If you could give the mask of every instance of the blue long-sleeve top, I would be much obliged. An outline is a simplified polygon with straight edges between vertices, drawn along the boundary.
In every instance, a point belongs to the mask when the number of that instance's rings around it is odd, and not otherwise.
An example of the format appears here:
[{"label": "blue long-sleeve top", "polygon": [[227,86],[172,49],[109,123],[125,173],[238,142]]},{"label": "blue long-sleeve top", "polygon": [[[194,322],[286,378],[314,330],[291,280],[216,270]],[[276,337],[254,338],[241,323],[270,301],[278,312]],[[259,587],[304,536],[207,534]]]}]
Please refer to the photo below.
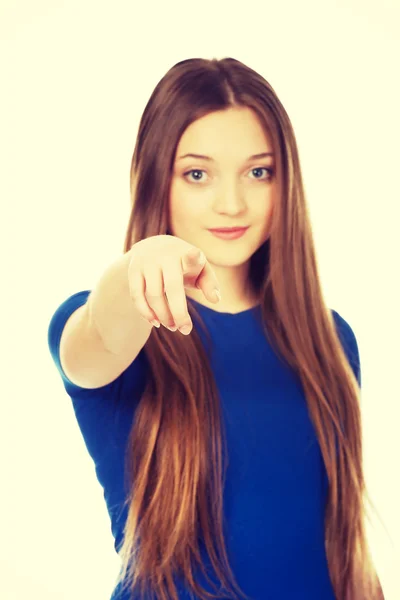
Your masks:
[{"label": "blue long-sleeve top", "polygon": [[[199,311],[212,338],[213,350],[210,361],[220,395],[229,459],[224,490],[225,536],[230,564],[237,582],[243,591],[254,600],[335,600],[329,574],[324,542],[324,512],[327,499],[328,479],[317,438],[307,410],[306,400],[299,378],[277,358],[262,330],[259,306],[235,314],[218,312],[188,298]],[[144,390],[148,363],[143,349],[126,370],[113,382],[95,389],[80,388],[67,378],[60,363],[59,347],[62,330],[71,313],[87,301],[90,291],[81,291],[67,298],[56,310],[51,319],[48,331],[49,349],[72,405],[83,438],[94,464],[97,478],[103,489],[117,552],[121,545],[127,509],[122,507],[125,499],[124,478],[124,458],[127,441],[137,405]],[[360,386],[361,382],[359,353],[356,338],[350,326],[336,311],[332,311],[339,337]],[[178,582],[179,600],[189,600],[190,596],[183,583]],[[114,589],[112,600],[129,600],[119,586]],[[212,591],[200,573],[197,581],[208,590]]]}]

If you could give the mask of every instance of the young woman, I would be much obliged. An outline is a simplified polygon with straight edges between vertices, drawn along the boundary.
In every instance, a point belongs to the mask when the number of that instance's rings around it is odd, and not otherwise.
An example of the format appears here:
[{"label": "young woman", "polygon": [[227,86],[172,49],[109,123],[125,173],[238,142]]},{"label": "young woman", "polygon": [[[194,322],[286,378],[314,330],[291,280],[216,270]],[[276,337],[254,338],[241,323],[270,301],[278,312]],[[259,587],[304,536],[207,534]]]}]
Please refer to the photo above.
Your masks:
[{"label": "young woman", "polygon": [[356,338],[346,319],[327,307],[323,298],[294,132],[289,118],[271,86],[259,74],[235,59],[191,59],[178,63],[159,81],[142,115],[131,167],[132,208],[122,256],[106,269],[94,290],[72,294],[54,313],[49,328],[49,344],[104,491],[117,550],[123,562],[112,600],[200,598],[249,598],[253,600],[377,600],[383,597],[366,539],[360,403],[360,360]]}]

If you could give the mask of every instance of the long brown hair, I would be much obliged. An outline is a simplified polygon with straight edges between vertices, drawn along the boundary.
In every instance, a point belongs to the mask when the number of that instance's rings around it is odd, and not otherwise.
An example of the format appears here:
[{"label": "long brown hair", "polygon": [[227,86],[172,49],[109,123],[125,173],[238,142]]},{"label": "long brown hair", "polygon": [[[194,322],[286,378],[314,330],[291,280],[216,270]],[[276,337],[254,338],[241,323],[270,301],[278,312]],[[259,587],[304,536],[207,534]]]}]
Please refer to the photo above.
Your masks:
[{"label": "long brown hair", "polygon": [[[201,116],[233,107],[249,107],[254,111],[271,139],[275,154],[279,203],[274,207],[270,237],[250,259],[250,279],[260,298],[265,333],[277,352],[300,377],[328,475],[329,493],[325,513],[325,544],[332,583],[337,600],[377,600],[384,597],[368,548],[364,519],[366,512],[364,502],[368,498],[363,472],[360,388],[338,337],[332,315],[323,298],[296,142],[290,119],[271,86],[261,75],[233,58],[207,60],[199,58],[179,62],[169,70],[154,89],[141,118],[131,166],[131,191],[132,209],[125,238],[124,253],[135,243],[150,236],[169,233],[169,214],[168,203],[173,165],[179,140],[187,127]],[[135,414],[127,449],[128,509],[123,542],[119,551],[122,567],[117,582],[133,592],[152,593],[160,600],[177,599],[174,576],[183,575],[190,588],[201,599],[217,597],[247,597],[238,586],[229,565],[223,534],[223,489],[222,444],[224,440],[218,392],[206,351],[195,327],[190,336],[174,335],[162,327],[153,330],[144,348],[150,369],[146,387]],[[214,596],[198,585],[193,575],[193,568],[199,566],[209,581],[201,563],[199,548],[200,532],[214,569],[228,596]],[[193,320],[203,326],[200,315],[189,302],[188,309]]]}]

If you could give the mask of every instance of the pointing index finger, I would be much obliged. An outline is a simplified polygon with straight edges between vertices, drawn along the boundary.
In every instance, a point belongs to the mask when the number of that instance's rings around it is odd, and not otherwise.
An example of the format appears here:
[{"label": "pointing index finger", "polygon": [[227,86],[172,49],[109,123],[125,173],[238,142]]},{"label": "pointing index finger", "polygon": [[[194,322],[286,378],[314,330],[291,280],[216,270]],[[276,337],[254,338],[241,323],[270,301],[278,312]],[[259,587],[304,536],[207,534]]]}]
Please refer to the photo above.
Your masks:
[{"label": "pointing index finger", "polygon": [[183,272],[186,273],[191,270],[191,268],[198,266],[204,265],[206,262],[206,258],[203,252],[199,249],[193,248],[186,253],[183,258],[182,262]]},{"label": "pointing index finger", "polygon": [[202,291],[206,298],[210,301],[214,302],[218,302],[221,298],[218,281],[214,272],[207,261],[203,268],[196,281],[196,287]]}]

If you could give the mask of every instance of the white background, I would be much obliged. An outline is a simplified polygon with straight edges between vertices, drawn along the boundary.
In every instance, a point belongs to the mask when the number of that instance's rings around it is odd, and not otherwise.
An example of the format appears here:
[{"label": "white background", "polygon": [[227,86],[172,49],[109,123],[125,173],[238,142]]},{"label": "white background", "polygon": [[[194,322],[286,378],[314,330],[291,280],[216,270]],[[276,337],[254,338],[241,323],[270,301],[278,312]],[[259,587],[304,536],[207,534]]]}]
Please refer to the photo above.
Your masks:
[{"label": "white background", "polygon": [[399,135],[399,4],[394,1],[288,1],[139,3],[132,1],[2,1],[0,9],[0,86],[1,312],[2,387],[1,394],[0,597],[4,600],[109,600],[119,567],[103,495],[62,383],[47,347],[47,327],[54,311],[70,294],[93,287],[104,268],[121,254],[129,210],[129,168],[140,116],[155,85],[174,63],[191,57],[218,58],[233,56],[261,73],[273,86],[291,118],[297,138],[324,291],[329,304],[347,320],[356,334],[361,355],[365,470],[369,491],[385,527],[374,516],[369,531],[371,549],[387,600],[400,599],[399,384]]}]

